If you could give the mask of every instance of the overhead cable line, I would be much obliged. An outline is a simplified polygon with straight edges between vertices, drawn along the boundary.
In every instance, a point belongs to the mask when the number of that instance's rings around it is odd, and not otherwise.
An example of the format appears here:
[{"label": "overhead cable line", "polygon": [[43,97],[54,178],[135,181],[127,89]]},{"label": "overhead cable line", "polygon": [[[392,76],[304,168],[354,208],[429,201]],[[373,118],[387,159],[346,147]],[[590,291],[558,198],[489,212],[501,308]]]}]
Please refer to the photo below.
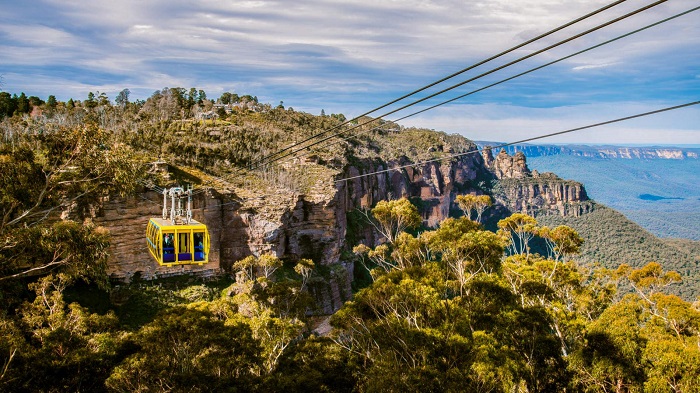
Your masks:
[{"label": "overhead cable line", "polygon": [[[688,10],[643,27],[590,47],[558,59],[523,72],[464,94],[423,109],[390,121],[397,122],[453,102],[479,92],[533,72],[563,61],[584,53],[611,43],[667,22],[695,11],[700,10],[700,6]],[[358,134],[354,134],[320,147],[325,148],[341,143],[358,136]],[[361,132],[362,134],[377,130],[384,126],[382,125]],[[307,152],[306,154],[298,155],[291,159],[295,159],[306,156],[312,152]]]},{"label": "overhead cable line", "polygon": [[523,47],[529,44],[555,33],[602,12],[626,1],[627,0],[618,0],[587,14],[571,21],[510,48],[458,71],[420,88],[364,113],[331,128],[311,136],[301,142],[297,142],[287,147],[266,156],[248,165],[250,169],[254,169],[260,166],[259,164],[275,156],[328,133],[362,118],[363,117],[382,109],[455,77],[484,64]]},{"label": "overhead cable line", "polygon": [[360,175],[340,179],[336,180],[336,183],[375,175],[379,174],[427,164],[429,163],[442,161],[481,152],[483,150],[493,150],[519,144],[578,131],[638,118],[700,104],[700,100],[692,102],[633,115],[575,128],[524,139],[495,146],[484,149],[476,149],[461,153],[454,154],[443,157],[391,168]]},{"label": "overhead cable line", "polygon": [[459,83],[422,98],[393,110],[385,113],[375,118],[356,125],[344,131],[333,134],[313,143],[292,151],[263,163],[248,169],[253,170],[280,160],[324,142],[330,139],[348,132],[367,124],[415,105],[457,88],[478,79],[530,58],[559,46],[618,22],[663,3],[669,0],[659,0],[655,2],[587,30],[553,44],[524,56]]}]

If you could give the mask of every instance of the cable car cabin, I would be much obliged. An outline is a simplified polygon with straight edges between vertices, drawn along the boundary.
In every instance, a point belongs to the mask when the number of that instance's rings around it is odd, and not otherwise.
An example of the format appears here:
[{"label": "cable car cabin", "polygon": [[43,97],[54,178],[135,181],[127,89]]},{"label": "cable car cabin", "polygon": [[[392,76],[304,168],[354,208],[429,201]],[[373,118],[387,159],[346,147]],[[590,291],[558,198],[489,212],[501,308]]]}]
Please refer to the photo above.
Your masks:
[{"label": "cable car cabin", "polygon": [[210,240],[206,225],[193,220],[188,224],[173,224],[170,220],[166,220],[159,218],[151,218],[148,224],[146,233],[147,237],[147,244],[150,253],[160,265],[165,266],[185,265],[190,264],[202,265],[208,263],[210,244]]}]

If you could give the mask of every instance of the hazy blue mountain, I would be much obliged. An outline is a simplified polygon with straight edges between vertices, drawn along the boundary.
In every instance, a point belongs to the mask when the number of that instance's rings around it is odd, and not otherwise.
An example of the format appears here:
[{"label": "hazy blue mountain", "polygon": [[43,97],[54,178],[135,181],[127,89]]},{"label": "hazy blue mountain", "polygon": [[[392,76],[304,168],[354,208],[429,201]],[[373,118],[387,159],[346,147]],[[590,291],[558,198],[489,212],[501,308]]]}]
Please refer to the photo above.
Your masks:
[{"label": "hazy blue mountain", "polygon": [[[529,168],[542,172],[553,172],[561,177],[583,182],[591,198],[620,211],[632,220],[659,237],[675,237],[700,240],[700,148],[664,147],[593,146],[573,145],[526,145],[507,146],[506,150],[510,155],[520,150],[526,154]],[[479,146],[499,144],[494,142],[478,142]]]}]

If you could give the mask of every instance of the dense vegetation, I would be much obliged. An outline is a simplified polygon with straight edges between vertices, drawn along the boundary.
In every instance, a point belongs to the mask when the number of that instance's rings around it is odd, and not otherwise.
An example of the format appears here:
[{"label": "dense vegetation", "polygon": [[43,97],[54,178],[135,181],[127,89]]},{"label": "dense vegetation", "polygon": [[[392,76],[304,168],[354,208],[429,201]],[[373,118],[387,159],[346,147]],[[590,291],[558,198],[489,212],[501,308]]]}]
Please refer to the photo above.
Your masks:
[{"label": "dense vegetation", "polygon": [[[415,231],[421,221],[416,207],[405,199],[381,202],[364,217],[387,241],[375,247],[360,245],[353,249],[358,266],[366,266],[370,283],[330,319],[332,331],[314,334],[313,303],[307,287],[322,276],[312,260],[283,261],[267,254],[235,262],[232,276],[215,282],[198,282],[190,278],[114,285],[105,275],[110,234],[89,222],[92,203],[112,193],[131,194],[144,173],[142,163],[158,158],[180,165],[183,171],[202,170],[219,176],[316,131],[342,122],[342,115],[315,116],[260,104],[254,97],[223,95],[218,102],[238,105],[214,120],[192,118],[215,105],[201,90],[163,89],[144,102],[131,103],[125,90],[112,106],[103,94],[92,94],[84,102],[38,102],[3,112],[0,158],[2,225],[0,229],[0,388],[1,392],[132,391],[470,391],[481,392],[618,391],[691,391],[700,385],[700,311],[697,306],[665,291],[683,278],[640,255],[634,264],[603,268],[576,255],[596,238],[584,239],[568,226],[544,225],[528,215],[515,214],[498,222],[498,231],[485,230],[478,220],[490,201],[461,198],[466,217],[444,220],[437,229]],[[423,130],[402,130],[387,122],[385,128],[332,147],[314,149],[310,164],[332,169],[358,157],[399,154],[397,146],[406,146],[412,159],[468,147],[469,141]],[[281,167],[250,176],[284,187],[283,174],[293,175],[294,168]],[[544,246],[536,254],[535,241]]]},{"label": "dense vegetation", "polygon": [[538,219],[548,225],[566,225],[572,227],[586,239],[586,243],[582,246],[580,260],[587,263],[599,263],[610,268],[614,268],[616,264],[625,263],[635,267],[640,267],[649,261],[655,261],[667,268],[681,273],[685,277],[684,283],[672,286],[671,291],[689,300],[693,300],[700,296],[700,254],[697,247],[693,248],[693,242],[676,241],[675,244],[683,244],[679,247],[674,246],[674,242],[657,238],[634,223],[618,212],[602,205],[597,204],[593,212],[577,217],[544,216]]}]

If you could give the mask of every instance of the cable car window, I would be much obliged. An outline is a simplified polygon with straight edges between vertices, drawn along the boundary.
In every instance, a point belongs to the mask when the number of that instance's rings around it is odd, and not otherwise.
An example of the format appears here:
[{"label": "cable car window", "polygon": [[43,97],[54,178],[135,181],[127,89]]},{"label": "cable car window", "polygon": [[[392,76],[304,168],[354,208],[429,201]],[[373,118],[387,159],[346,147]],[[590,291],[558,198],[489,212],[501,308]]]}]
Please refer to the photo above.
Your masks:
[{"label": "cable car window", "polygon": [[178,261],[191,261],[192,257],[190,243],[190,233],[178,233]]},{"label": "cable car window", "polygon": [[163,262],[175,262],[175,250],[174,237],[174,233],[163,233]]},{"label": "cable car window", "polygon": [[194,232],[193,236],[194,242],[195,251],[194,255],[196,261],[201,261],[205,260],[204,249],[204,233],[202,232]]}]

